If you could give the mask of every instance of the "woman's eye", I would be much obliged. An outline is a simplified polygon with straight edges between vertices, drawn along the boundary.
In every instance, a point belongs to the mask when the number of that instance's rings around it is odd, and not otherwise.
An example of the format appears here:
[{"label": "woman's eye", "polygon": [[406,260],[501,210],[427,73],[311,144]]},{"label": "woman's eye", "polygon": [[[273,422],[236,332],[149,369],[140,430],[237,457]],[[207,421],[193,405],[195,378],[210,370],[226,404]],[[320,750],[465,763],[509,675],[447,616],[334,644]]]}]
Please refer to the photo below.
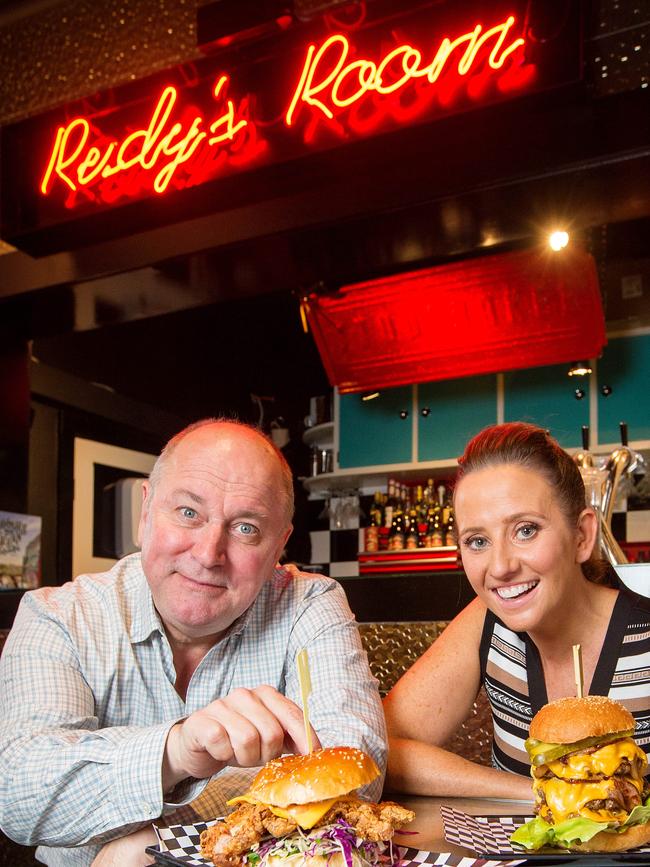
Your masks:
[{"label": "woman's eye", "polygon": [[538,525],[532,523],[526,524],[519,527],[516,532],[518,537],[525,540],[529,539],[534,537],[539,529]]},{"label": "woman's eye", "polygon": [[479,551],[484,549],[487,545],[487,541],[485,537],[477,536],[473,536],[463,541],[463,545],[471,550],[475,550]]}]

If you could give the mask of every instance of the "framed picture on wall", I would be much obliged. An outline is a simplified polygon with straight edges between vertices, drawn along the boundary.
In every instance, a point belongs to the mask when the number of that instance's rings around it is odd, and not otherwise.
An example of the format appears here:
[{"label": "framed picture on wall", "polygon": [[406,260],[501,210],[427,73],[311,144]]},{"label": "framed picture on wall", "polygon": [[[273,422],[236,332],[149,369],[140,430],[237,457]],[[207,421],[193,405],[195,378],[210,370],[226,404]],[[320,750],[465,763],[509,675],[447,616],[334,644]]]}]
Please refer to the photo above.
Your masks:
[{"label": "framed picture on wall", "polygon": [[73,575],[109,570],[117,559],[136,548],[134,538],[139,518],[142,493],[142,482],[151,471],[157,456],[92,440],[74,437],[74,492],[72,546],[72,559]]},{"label": "framed picture on wall", "polygon": [[37,516],[4,511],[0,511],[0,590],[32,589],[40,585],[40,559],[42,518]]}]

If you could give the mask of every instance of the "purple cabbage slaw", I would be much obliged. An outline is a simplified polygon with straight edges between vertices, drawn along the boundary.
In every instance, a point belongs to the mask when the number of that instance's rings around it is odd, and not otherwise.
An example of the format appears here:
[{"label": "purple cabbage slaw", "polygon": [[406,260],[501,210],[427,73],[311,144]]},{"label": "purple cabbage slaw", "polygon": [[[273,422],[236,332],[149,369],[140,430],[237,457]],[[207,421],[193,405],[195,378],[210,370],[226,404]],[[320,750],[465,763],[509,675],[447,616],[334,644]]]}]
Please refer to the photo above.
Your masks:
[{"label": "purple cabbage slaw", "polygon": [[306,832],[298,827],[294,833],[278,838],[267,838],[252,846],[251,850],[242,858],[246,867],[264,867],[269,857],[274,856],[289,857],[298,855],[319,856],[327,857],[328,862],[333,854],[343,853],[347,867],[374,867],[378,865],[389,867],[395,862],[392,843],[366,841],[356,835],[355,829],[344,819],[340,818],[335,822]]}]

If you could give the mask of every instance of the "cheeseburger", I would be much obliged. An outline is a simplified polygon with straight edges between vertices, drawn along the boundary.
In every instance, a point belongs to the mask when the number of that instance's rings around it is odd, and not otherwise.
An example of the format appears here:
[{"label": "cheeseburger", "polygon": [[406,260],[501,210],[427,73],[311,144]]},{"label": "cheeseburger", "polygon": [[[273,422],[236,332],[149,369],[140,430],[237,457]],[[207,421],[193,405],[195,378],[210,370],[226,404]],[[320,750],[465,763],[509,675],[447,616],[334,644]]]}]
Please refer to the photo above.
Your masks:
[{"label": "cheeseburger", "polygon": [[395,830],[412,821],[415,813],[390,802],[376,804],[358,799],[349,793],[379,777],[379,771],[372,759],[360,750],[349,747],[319,749],[307,755],[288,755],[271,761],[258,772],[248,792],[229,801],[229,805],[238,804],[237,808],[223,820],[216,823],[201,834],[201,853],[219,867],[264,867],[268,865],[309,865],[313,867],[360,867],[392,863],[390,842]]},{"label": "cheeseburger", "polygon": [[623,850],[638,846],[650,840],[650,789],[644,777],[647,765],[645,752],[631,739],[636,724],[633,716],[620,704],[606,697],[588,696],[584,698],[564,698],[546,705],[533,718],[526,746],[531,762],[536,818],[517,830],[511,839],[531,850],[547,846],[573,850],[598,852]]}]

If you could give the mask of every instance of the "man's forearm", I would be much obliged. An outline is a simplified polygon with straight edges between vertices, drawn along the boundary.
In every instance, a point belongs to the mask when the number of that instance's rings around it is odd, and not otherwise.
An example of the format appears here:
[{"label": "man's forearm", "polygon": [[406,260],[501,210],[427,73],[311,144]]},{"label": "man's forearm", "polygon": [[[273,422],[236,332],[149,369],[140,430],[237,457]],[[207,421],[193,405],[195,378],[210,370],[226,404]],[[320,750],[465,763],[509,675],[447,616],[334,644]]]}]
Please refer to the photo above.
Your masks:
[{"label": "man's forearm", "polygon": [[0,823],[9,836],[26,845],[75,846],[108,839],[121,829],[129,831],[143,823],[150,822],[161,814],[163,801],[161,782],[162,757],[169,724],[146,728],[116,728],[96,731],[58,729],[10,738],[5,727],[0,733]]}]

